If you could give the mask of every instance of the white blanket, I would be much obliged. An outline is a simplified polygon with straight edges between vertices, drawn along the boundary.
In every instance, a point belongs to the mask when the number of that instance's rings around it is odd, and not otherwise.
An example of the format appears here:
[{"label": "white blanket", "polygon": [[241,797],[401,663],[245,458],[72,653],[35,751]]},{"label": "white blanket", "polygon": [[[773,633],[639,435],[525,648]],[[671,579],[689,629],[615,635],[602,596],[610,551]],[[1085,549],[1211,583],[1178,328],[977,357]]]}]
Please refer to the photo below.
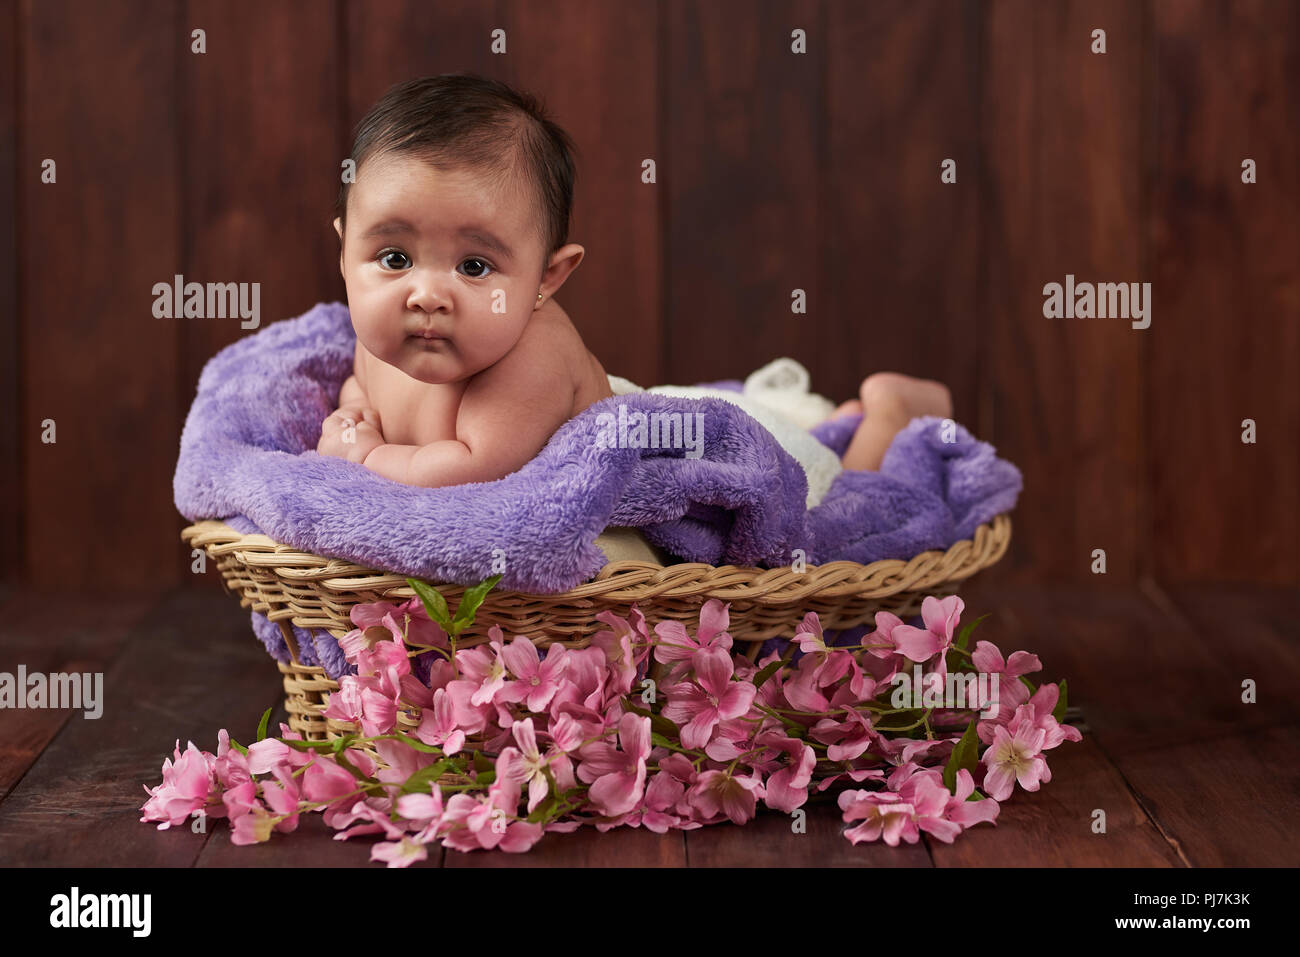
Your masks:
[{"label": "white blanket", "polygon": [[607,376],[614,395],[621,395],[644,391],[671,396],[691,398],[717,397],[738,406],[771,432],[778,442],[804,469],[808,482],[807,507],[811,508],[822,501],[835,478],[843,469],[838,456],[809,433],[808,429],[830,417],[835,407],[829,399],[809,391],[810,375],[801,364],[789,357],[782,357],[757,370],[745,379],[744,392],[686,386],[660,385],[646,390],[624,378],[612,375]]}]

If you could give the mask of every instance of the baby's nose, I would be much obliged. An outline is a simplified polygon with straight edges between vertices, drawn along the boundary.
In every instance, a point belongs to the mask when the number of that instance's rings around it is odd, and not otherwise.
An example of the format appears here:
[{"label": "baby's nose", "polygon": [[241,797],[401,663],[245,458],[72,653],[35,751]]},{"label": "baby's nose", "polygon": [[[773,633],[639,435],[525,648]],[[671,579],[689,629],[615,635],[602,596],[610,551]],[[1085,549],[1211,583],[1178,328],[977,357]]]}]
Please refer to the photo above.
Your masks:
[{"label": "baby's nose", "polygon": [[408,294],[407,305],[412,310],[418,309],[425,312],[430,312],[450,308],[451,298],[445,283],[430,275],[413,276]]}]

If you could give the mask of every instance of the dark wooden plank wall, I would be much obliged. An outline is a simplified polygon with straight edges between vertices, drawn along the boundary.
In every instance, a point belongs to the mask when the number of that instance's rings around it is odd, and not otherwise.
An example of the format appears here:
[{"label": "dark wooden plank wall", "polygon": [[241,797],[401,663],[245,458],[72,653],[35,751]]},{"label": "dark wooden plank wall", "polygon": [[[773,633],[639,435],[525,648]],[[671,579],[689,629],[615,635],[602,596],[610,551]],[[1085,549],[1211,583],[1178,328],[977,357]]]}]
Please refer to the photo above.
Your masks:
[{"label": "dark wooden plank wall", "polygon": [[18,36],[19,8],[17,0],[0,0],[0,117],[0,183],[13,184],[0,190],[0,579],[10,579],[22,565],[22,471],[19,457],[22,387],[18,372],[18,357],[21,332],[16,263],[18,233],[17,229],[19,189],[17,171],[18,137],[20,132],[18,96],[22,46]]},{"label": "dark wooden plank wall", "polygon": [[[1148,459],[1150,566],[1161,580],[1202,580],[1221,573],[1293,584],[1300,576],[1298,506],[1300,499],[1300,140],[1300,10],[1295,3],[1252,0],[1240,3],[1158,3],[1153,7],[1149,53],[1157,65],[1149,108],[1146,175],[1150,207],[1147,219],[1148,274],[1163,298],[1159,314],[1166,320],[1149,340],[1148,423],[1154,452]],[[1248,157],[1257,161],[1258,184],[1242,184],[1241,164]],[[1241,444],[1242,420],[1257,422],[1257,445]]]},{"label": "dark wooden plank wall", "polygon": [[[19,101],[23,127],[17,180],[23,219],[18,225],[17,271],[21,303],[21,500],[25,514],[24,562],[17,577],[81,588],[137,587],[143,582],[180,580],[170,479],[188,395],[178,393],[176,367],[182,358],[177,323],[152,318],[152,287],[182,269],[185,205],[180,182],[177,77],[187,66],[183,7],[135,0],[92,6],[66,0],[34,3],[22,2],[18,42],[22,45]],[[56,161],[56,183],[41,184],[41,163],[47,158]],[[56,442],[41,442],[41,423],[54,420]]]},{"label": "dark wooden plank wall", "polygon": [[[560,298],[607,369],[646,384],[740,377],[781,353],[810,367],[816,388],[840,402],[871,372],[886,368],[947,381],[959,418],[1025,472],[1012,552],[993,574],[1020,581],[1089,580],[1092,549],[1106,549],[1110,581],[1300,580],[1300,195],[1295,117],[1300,111],[1300,14],[1287,1],[858,3],[841,0],[495,3],[144,2],[96,5],[0,0],[0,18],[16,26],[0,45],[0,172],[15,167],[0,244],[0,378],[7,413],[0,417],[0,579],[93,587],[173,584],[191,577],[170,492],[180,427],[204,362],[244,332],[236,320],[154,320],[150,287],[178,272],[195,281],[261,282],[263,325],[343,295],[329,213],[354,123],[390,84],[414,75],[472,69],[536,91],[579,144],[579,188],[572,237],[589,251]],[[1121,320],[1045,320],[1042,286],[1072,273],[1081,280],[1153,282],[1153,326],[1139,332]],[[58,160],[58,185],[40,185],[40,161]],[[1240,183],[1240,160],[1257,160],[1259,184]],[[58,421],[58,444],[40,443],[41,419]],[[1240,421],[1257,420],[1258,444],[1242,445]],[[207,54],[189,52],[193,28],[207,30]],[[1107,30],[1107,53],[1090,53],[1092,29]],[[807,315],[789,311],[794,288],[808,293]],[[957,160],[957,184],[940,183],[945,158]],[[495,28],[507,31],[507,54],[489,50]],[[808,53],[791,52],[792,30],[806,31]],[[644,159],[656,160],[657,183],[640,182]]]}]

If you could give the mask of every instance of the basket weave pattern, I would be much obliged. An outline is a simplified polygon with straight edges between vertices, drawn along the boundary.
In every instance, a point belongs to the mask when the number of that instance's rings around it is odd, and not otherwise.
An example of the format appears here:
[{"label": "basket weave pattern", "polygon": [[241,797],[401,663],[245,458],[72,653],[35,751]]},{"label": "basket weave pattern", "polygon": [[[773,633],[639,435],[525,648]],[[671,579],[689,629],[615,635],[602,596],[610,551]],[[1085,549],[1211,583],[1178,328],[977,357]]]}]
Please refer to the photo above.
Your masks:
[{"label": "basket weave pattern", "polygon": [[[1005,513],[976,528],[973,539],[961,540],[945,550],[925,551],[908,560],[888,559],[865,564],[841,561],[795,569],[683,563],[666,566],[636,561],[610,562],[590,581],[560,594],[540,595],[492,589],[478,609],[473,626],[458,638],[458,648],[485,643],[494,624],[508,636],[525,635],[543,650],[556,642],[579,649],[606,626],[595,618],[604,609],[624,617],[635,602],[651,628],[660,620],[678,620],[693,630],[704,602],[714,598],[730,604],[728,629],[734,648],[754,661],[765,639],[791,635],[804,614],[815,611],[826,630],[842,630],[873,621],[876,611],[888,611],[905,619],[918,614],[925,595],[954,593],[959,583],[1000,560],[1009,545],[1012,523]],[[321,668],[302,664],[290,624],[303,629],[320,629],[339,639],[355,629],[349,614],[353,605],[377,601],[401,603],[415,596],[403,575],[376,571],[346,560],[317,556],[277,542],[264,535],[244,535],[222,522],[209,520],[186,527],[180,534],[191,548],[203,548],[220,571],[224,587],[239,597],[242,606],[262,614],[282,628],[292,662],[281,665],[290,727],[309,740],[325,740],[355,730],[350,724],[321,717],[326,695],[339,689]],[[454,610],[466,586],[432,582]],[[399,713],[399,727],[415,727],[407,715]]]}]

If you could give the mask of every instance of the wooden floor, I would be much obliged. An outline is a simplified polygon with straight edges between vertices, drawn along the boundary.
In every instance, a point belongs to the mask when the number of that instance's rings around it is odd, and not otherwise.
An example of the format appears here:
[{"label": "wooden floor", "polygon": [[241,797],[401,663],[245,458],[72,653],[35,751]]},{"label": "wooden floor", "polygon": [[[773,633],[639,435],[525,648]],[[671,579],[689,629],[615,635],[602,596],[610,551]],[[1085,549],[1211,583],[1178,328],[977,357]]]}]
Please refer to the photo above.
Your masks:
[{"label": "wooden floor", "polygon": [[[1046,679],[1069,678],[1071,704],[1083,708],[1085,739],[1048,753],[1053,780],[1035,795],[1018,792],[1002,809],[998,826],[979,825],[950,845],[930,840],[915,846],[849,845],[833,803],[810,808],[807,834],[793,834],[788,817],[768,812],[744,827],[724,825],[660,836],[640,829],[548,835],[528,854],[432,852],[430,864],[451,867],[522,867],[546,865],[949,867],[958,866],[1295,866],[1300,863],[1300,704],[1300,594],[1294,591],[1243,586],[1164,588],[1149,582],[1139,589],[970,586],[963,590],[968,619],[992,612],[979,631],[1007,652],[1024,649],[1041,655]],[[0,710],[0,866],[369,866],[370,838],[338,843],[315,814],[296,832],[255,847],[233,847],[225,822],[213,822],[207,835],[139,823],[140,808],[176,738],[214,752],[219,727],[247,743],[263,710],[280,699],[280,675],[252,634],[247,613],[214,586],[104,600],[79,595],[0,591],[0,672],[104,672],[104,715],[89,721],[76,711]],[[1242,682],[1255,681],[1258,704],[1242,704]],[[1097,811],[1105,812],[1106,833],[1092,833]]]}]

